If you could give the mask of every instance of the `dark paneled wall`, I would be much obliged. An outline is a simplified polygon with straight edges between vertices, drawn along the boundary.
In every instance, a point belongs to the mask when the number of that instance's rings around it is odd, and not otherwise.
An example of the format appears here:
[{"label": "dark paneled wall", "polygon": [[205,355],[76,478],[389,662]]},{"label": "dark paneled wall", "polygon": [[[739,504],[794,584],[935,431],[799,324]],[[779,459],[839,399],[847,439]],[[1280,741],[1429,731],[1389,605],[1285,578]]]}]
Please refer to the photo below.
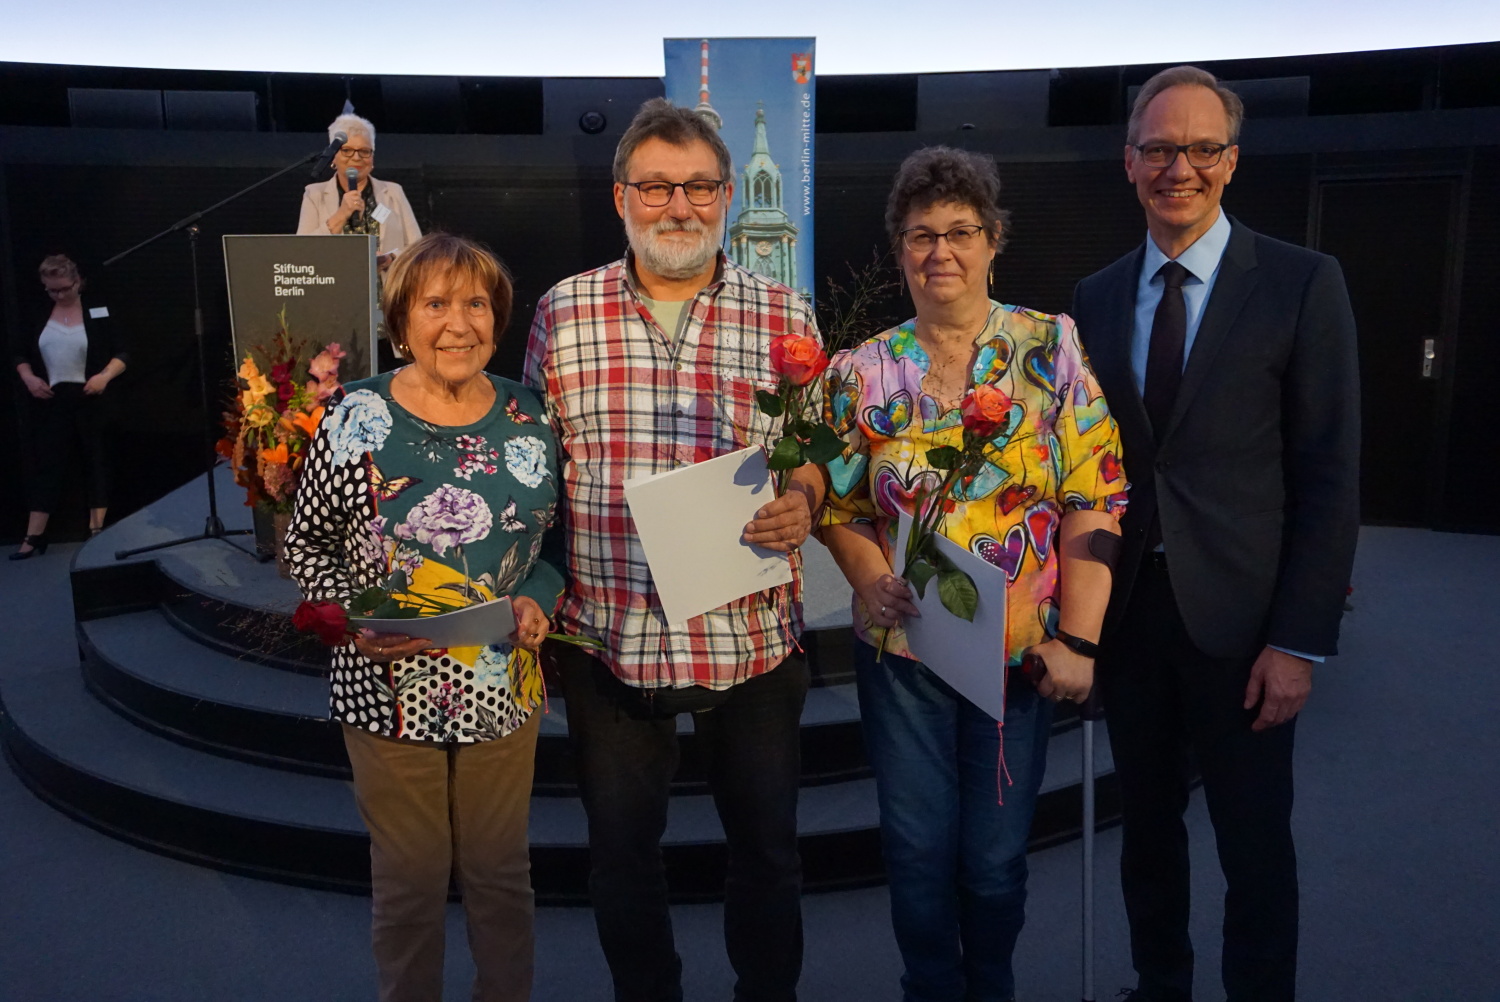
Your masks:
[{"label": "dark paneled wall", "polygon": [[[10,331],[17,308],[40,297],[34,269],[42,254],[62,249],[76,256],[135,340],[131,371],[111,390],[117,414],[117,511],[139,507],[198,470],[200,415],[192,357],[189,273],[184,239],[173,235],[105,273],[98,262],[195,210],[211,204],[321,143],[319,135],[145,133],[0,127],[0,300]],[[1142,214],[1120,165],[1122,139],[1116,126],[1017,130],[820,134],[816,224],[818,295],[826,298],[825,277],[846,280],[849,265],[863,266],[885,251],[884,207],[891,177],[902,156],[919,146],[941,141],[991,153],[1000,161],[1004,203],[1013,213],[1011,241],[996,270],[996,293],[1004,300],[1051,312],[1068,310],[1075,281],[1123,253],[1143,238]],[[1476,144],[1500,125],[1500,116],[1487,111],[1256,122],[1246,133],[1240,167],[1224,201],[1230,212],[1262,232],[1299,244],[1307,241],[1312,184],[1322,170],[1378,161],[1394,171],[1422,169],[1424,160],[1408,146],[1441,147],[1445,162],[1472,160],[1449,442],[1452,456],[1440,524],[1495,529],[1500,520],[1482,501],[1496,487],[1492,445],[1480,433],[1499,354],[1493,318],[1500,310],[1494,276],[1500,258],[1500,151]],[[377,175],[404,184],[423,229],[444,228],[485,240],[513,268],[517,289],[515,316],[493,367],[515,376],[535,302],[559,278],[619,257],[625,243],[609,194],[608,167],[615,140],[609,136],[413,136],[382,132]],[[220,377],[230,373],[220,238],[225,233],[291,231],[306,178],[299,170],[204,220],[200,262],[211,364]],[[17,382],[0,380],[0,469],[18,469]],[[0,496],[0,536],[18,534],[25,505],[11,477]],[[873,312],[890,320],[904,317],[908,304],[893,295]]]}]

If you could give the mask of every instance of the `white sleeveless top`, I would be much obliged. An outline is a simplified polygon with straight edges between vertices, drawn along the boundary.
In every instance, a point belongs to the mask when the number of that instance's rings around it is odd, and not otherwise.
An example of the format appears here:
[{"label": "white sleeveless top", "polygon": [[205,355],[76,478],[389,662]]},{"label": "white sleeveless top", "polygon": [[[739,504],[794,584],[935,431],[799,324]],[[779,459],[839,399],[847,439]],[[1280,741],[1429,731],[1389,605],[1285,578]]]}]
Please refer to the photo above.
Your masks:
[{"label": "white sleeveless top", "polygon": [[39,338],[38,346],[46,368],[50,385],[55,386],[61,383],[86,383],[86,373],[87,337],[84,324],[66,325],[50,318]]}]

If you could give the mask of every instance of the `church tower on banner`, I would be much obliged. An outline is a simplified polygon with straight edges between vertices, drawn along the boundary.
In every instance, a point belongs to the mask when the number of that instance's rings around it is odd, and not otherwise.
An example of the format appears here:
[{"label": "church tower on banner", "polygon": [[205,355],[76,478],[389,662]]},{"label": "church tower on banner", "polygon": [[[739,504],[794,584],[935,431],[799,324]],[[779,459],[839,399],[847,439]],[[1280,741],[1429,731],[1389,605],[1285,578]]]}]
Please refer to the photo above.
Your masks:
[{"label": "church tower on banner", "polygon": [[765,275],[794,289],[798,288],[795,256],[798,229],[784,210],[782,176],[769,151],[764,106],[757,108],[752,154],[742,173],[739,190],[741,209],[729,232],[730,258],[745,268]]}]

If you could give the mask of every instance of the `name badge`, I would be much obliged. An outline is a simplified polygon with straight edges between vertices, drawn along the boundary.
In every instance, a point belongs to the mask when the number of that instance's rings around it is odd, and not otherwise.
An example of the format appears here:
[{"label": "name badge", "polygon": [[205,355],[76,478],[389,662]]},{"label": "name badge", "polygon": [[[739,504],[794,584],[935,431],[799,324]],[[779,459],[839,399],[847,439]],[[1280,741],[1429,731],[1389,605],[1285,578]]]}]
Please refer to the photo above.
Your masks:
[{"label": "name badge", "polygon": [[89,315],[91,319],[97,319],[106,318],[110,315],[107,307],[96,307],[89,310]]},{"label": "name badge", "polygon": [[391,214],[391,210],[389,206],[384,204],[378,204],[371,214],[373,219],[377,222],[382,224],[388,219]]}]

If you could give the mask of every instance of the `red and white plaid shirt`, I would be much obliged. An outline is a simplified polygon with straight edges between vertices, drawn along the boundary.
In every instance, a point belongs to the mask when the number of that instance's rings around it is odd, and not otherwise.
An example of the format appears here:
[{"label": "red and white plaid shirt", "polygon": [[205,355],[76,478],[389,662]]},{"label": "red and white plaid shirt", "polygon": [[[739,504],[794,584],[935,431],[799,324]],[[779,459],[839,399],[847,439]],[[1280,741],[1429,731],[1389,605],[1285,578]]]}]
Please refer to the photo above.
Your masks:
[{"label": "red and white plaid shirt", "polygon": [[770,339],[788,333],[818,336],[807,302],[790,289],[732,263],[722,257],[717,276],[685,307],[689,312],[677,338],[663,331],[643,304],[626,259],[560,282],[539,301],[526,354],[524,382],[542,392],[563,457],[568,587],[560,615],[562,630],[603,640],[602,658],[622,681],[645,688],[701,685],[720,690],[776,667],[801,629],[801,559],[793,554],[793,584],[737,600],[675,628],[668,626],[623,494],[623,481],[692,464],[756,444],[768,445],[776,426],[756,408],[755,391],[777,387],[769,356]]}]

